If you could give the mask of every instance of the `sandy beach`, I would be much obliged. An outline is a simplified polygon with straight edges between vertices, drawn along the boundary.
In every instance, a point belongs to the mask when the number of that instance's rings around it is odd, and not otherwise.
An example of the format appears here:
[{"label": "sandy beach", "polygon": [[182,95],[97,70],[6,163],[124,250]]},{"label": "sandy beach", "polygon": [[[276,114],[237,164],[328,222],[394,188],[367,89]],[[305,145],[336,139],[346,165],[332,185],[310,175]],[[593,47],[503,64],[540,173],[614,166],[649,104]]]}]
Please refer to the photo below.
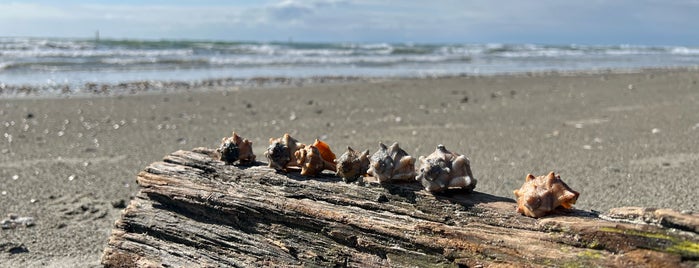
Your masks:
[{"label": "sandy beach", "polygon": [[376,151],[379,142],[390,143],[396,141],[412,156],[428,155],[439,144],[469,157],[478,183],[476,191],[511,198],[528,173],[540,175],[554,170],[574,189],[581,193],[575,208],[603,212],[613,207],[632,206],[659,207],[697,211],[699,204],[696,193],[699,186],[699,77],[697,70],[649,70],[630,73],[552,74],[422,79],[395,79],[302,85],[297,87],[239,89],[231,87],[197,92],[114,96],[0,99],[0,182],[0,218],[10,214],[34,218],[34,226],[0,229],[0,267],[56,266],[71,267],[97,266],[112,226],[124,206],[138,190],[135,175],[148,164],[175,150],[218,146],[220,139],[234,131],[254,142],[254,150],[260,160],[269,137],[278,137],[287,132],[301,141],[311,143],[316,137],[324,140],[340,155],[347,145],[360,150]]}]

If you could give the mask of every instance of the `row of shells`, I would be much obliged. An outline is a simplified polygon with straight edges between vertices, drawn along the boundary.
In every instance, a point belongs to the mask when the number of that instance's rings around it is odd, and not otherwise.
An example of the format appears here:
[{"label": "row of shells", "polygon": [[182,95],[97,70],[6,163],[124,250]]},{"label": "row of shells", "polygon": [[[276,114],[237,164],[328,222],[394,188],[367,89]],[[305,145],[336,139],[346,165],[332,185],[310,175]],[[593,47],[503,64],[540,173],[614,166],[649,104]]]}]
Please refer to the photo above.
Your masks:
[{"label": "row of shells", "polygon": [[[316,176],[324,170],[333,171],[346,182],[352,182],[361,177],[372,178],[382,184],[387,183],[419,181],[425,190],[435,194],[449,189],[463,189],[470,191],[475,188],[477,181],[473,175],[469,160],[466,156],[447,150],[444,145],[439,144],[431,155],[419,157],[419,168],[415,168],[416,160],[400,147],[397,142],[388,147],[381,142],[377,151],[369,157],[369,150],[357,151],[348,146],[346,151],[338,159],[326,143],[317,139],[310,145],[301,143],[287,133],[279,138],[270,138],[268,147],[264,153],[270,167],[283,172],[300,169],[300,174],[306,176]],[[580,194],[573,190],[556,174],[552,172],[545,176],[535,177],[529,174],[521,188],[514,191],[518,204],[517,212],[532,217],[540,217],[550,213],[559,207],[571,208]],[[256,157],[252,151],[252,142],[239,136],[234,131],[232,136],[224,138],[217,151],[221,160],[228,164],[238,163],[242,165],[254,164]]]}]

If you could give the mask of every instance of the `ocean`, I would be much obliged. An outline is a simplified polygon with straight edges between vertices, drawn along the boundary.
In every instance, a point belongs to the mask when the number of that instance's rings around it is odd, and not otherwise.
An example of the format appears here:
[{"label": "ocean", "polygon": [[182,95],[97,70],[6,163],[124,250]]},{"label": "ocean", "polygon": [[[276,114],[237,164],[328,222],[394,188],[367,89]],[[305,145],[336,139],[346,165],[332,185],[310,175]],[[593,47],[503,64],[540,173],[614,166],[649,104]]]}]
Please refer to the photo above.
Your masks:
[{"label": "ocean", "polygon": [[633,70],[642,68],[699,67],[699,47],[671,46],[593,45],[484,44],[423,44],[401,43],[323,43],[199,41],[177,40],[107,40],[28,38],[0,38],[0,91],[7,95],[13,92],[81,92],[130,83],[145,83],[150,86],[203,84],[238,85],[262,79],[281,82],[307,79],[340,78],[431,77],[465,75],[486,75],[534,72],[570,71]]}]

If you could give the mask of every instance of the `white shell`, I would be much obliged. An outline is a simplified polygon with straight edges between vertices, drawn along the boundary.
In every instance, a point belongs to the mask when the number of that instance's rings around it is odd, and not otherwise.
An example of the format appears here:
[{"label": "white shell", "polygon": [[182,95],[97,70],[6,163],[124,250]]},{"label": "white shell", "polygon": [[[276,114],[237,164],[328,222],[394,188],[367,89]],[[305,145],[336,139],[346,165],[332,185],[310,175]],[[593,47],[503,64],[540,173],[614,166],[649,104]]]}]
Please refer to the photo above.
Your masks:
[{"label": "white shell", "polygon": [[473,177],[468,158],[462,155],[448,151],[445,146],[440,144],[433,153],[426,157],[422,156],[419,157],[420,163],[420,167],[416,179],[420,181],[423,186],[427,191],[434,192],[440,192],[450,188],[460,188],[469,190],[473,190],[476,186],[477,180]]},{"label": "white shell", "polygon": [[379,144],[380,149],[370,157],[370,164],[367,172],[370,176],[374,177],[381,183],[396,181],[410,181],[415,179],[415,158],[409,155],[399,147],[397,142],[388,147],[382,143]]}]

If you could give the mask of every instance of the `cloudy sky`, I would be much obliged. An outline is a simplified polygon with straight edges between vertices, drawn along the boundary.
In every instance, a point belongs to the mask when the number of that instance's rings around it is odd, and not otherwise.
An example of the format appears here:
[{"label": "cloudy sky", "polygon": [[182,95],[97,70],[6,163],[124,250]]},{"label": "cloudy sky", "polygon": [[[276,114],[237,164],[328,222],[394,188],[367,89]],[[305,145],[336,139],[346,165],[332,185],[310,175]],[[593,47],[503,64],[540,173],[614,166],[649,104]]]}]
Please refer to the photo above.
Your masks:
[{"label": "cloudy sky", "polygon": [[676,45],[699,45],[699,0],[579,0],[575,1],[553,0],[524,1],[518,0],[438,0],[434,1],[414,0],[250,0],[228,1],[204,0],[129,0],[115,1],[42,0],[12,1],[0,0],[0,36],[77,37],[91,38],[98,29],[103,38],[194,39],[269,41],[350,42],[408,42],[431,43],[460,42],[479,43],[603,44]]}]

